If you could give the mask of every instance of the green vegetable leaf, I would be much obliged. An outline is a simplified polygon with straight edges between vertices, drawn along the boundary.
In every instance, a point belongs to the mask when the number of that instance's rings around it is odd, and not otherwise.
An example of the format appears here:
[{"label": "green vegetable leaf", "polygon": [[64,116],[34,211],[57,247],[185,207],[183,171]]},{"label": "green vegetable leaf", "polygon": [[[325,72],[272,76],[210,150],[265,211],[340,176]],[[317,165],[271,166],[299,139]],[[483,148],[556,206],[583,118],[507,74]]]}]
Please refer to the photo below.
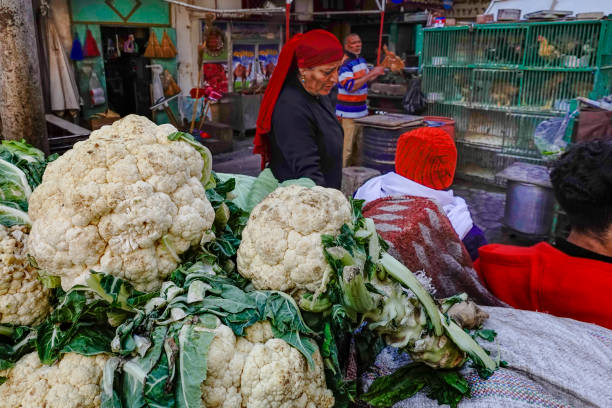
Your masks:
[{"label": "green vegetable leaf", "polygon": [[470,397],[468,382],[456,371],[442,370],[436,370],[422,363],[412,363],[399,369],[390,375],[377,378],[372,384],[366,393],[361,396],[362,400],[375,407],[390,407],[396,403],[412,396],[422,389],[426,387],[428,397],[437,400],[439,404],[447,404],[454,408],[465,397]]},{"label": "green vegetable leaf", "polygon": [[215,186],[215,180],[212,171],[212,156],[210,150],[199,142],[190,134],[183,132],[175,132],[167,136],[170,141],[182,141],[188,143],[198,151],[202,157],[204,164],[202,172],[201,182],[207,189]]},{"label": "green vegetable leaf", "polygon": [[103,370],[103,375],[101,395],[101,408],[123,408],[119,397],[115,389],[115,373],[118,368],[120,361],[119,357],[112,357],[107,361]]},{"label": "green vegetable leaf", "polygon": [[170,367],[168,357],[166,353],[162,353],[158,362],[146,377],[145,383],[144,394],[146,403],[151,407],[158,408],[169,408],[175,406],[175,399],[174,395],[171,391],[172,380]]},{"label": "green vegetable leaf", "polygon": [[21,201],[17,202],[2,200],[0,200],[0,224],[9,227],[16,225],[31,225],[31,221],[27,213],[24,209],[27,210],[27,202],[23,202]]},{"label": "green vegetable leaf", "polygon": [[479,337],[487,341],[492,342],[494,341],[497,334],[495,330],[489,329],[483,329],[479,330],[476,330],[472,336],[475,340],[478,336]]},{"label": "green vegetable leaf", "polygon": [[13,367],[16,362],[24,355],[34,350],[35,349],[36,333],[35,329],[27,326],[0,325],[0,371]]},{"label": "green vegetable leaf", "polygon": [[179,408],[199,408],[202,403],[202,398],[201,383],[206,379],[208,350],[215,336],[214,331],[209,329],[202,325],[185,324],[181,328],[178,337],[179,352],[178,357],[178,374],[176,390],[176,406]]}]

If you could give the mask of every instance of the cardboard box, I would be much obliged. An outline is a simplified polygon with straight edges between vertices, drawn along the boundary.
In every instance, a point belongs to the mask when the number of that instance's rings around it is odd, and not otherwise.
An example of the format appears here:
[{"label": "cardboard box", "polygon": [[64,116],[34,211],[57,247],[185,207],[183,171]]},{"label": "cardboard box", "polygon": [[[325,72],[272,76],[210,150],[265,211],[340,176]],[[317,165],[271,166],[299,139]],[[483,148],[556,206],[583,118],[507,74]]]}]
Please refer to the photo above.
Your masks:
[{"label": "cardboard box", "polygon": [[486,14],[482,15],[478,15],[476,18],[476,22],[477,24],[481,24],[490,23],[494,21],[494,17],[493,14]]},{"label": "cardboard box", "polygon": [[122,118],[118,117],[114,117],[110,118],[106,117],[93,117],[88,120],[88,122],[89,126],[92,131],[96,130],[106,125],[109,125]]}]

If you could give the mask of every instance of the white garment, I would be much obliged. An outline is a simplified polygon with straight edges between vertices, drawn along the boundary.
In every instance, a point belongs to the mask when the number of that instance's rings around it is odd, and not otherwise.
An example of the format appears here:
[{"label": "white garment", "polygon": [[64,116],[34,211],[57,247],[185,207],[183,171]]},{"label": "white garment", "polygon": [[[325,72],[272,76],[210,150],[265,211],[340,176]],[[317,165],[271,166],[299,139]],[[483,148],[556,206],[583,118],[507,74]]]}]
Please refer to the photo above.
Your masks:
[{"label": "white garment", "polygon": [[79,93],[73,71],[54,24],[49,20],[47,26],[49,69],[51,110],[55,112],[62,112],[65,110],[80,110]]},{"label": "white garment", "polygon": [[454,196],[452,190],[445,191],[432,189],[415,182],[393,172],[387,174],[375,177],[369,180],[356,191],[355,198],[369,202],[383,197],[392,196],[403,196],[405,195],[429,198],[437,202],[444,211],[460,239],[464,238],[474,225],[466,203],[462,198]]}]

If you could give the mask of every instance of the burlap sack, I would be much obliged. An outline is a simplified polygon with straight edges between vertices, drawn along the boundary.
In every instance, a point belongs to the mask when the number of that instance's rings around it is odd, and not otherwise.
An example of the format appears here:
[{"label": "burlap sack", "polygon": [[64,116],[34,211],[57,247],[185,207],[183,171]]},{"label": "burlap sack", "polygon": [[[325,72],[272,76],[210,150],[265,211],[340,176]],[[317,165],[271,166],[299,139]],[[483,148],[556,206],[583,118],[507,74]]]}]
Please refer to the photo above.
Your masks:
[{"label": "burlap sack", "polygon": [[[501,359],[509,363],[509,367],[499,369],[487,380],[481,380],[472,368],[464,368],[463,372],[471,386],[472,397],[460,403],[460,407],[481,408],[586,407],[612,407],[612,331],[596,325],[540,313],[507,308],[482,307],[490,316],[484,328],[493,329],[498,333],[495,343],[480,342],[496,356],[501,354]],[[374,367],[362,377],[366,390],[376,376],[389,374],[410,361],[409,357],[388,347],[378,356]],[[437,402],[427,398],[422,392],[411,398],[395,404],[395,408],[413,408],[438,407]]]}]

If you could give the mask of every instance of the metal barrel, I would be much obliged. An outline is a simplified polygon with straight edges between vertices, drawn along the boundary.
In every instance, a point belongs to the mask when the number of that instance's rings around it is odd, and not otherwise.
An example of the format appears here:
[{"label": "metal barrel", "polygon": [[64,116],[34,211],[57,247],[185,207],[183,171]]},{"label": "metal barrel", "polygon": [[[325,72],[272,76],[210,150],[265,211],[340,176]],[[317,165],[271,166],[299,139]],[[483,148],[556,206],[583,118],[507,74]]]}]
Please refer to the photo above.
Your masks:
[{"label": "metal barrel", "polygon": [[363,131],[363,166],[379,170],[383,174],[394,171],[395,169],[395,157],[397,141],[400,135],[408,131],[416,129],[416,127],[408,127],[392,130],[383,128],[368,126],[364,126]]}]

